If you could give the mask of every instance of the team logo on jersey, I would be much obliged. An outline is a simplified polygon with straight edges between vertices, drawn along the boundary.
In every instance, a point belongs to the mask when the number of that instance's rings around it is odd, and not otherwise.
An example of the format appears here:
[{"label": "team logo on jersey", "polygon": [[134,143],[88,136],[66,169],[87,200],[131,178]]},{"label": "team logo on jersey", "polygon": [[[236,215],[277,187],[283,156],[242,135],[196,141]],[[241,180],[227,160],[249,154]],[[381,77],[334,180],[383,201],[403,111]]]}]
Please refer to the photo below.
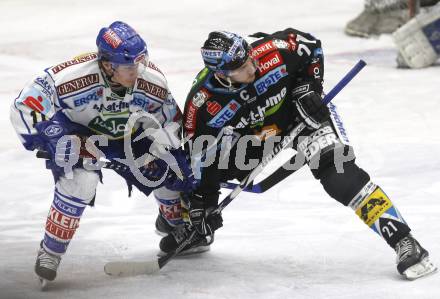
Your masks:
[{"label": "team logo on jersey", "polygon": [[224,126],[226,122],[227,122],[232,119],[238,110],[241,106],[237,101],[233,100],[231,100],[217,115],[208,122],[208,125],[215,128],[220,128]]},{"label": "team logo on jersey", "polygon": [[269,54],[258,60],[258,68],[261,75],[265,74],[269,71],[282,64],[283,64],[283,60],[281,54],[277,51]]},{"label": "team logo on jersey", "polygon": [[152,83],[144,80],[140,78],[138,78],[137,83],[137,88],[144,91],[149,94],[154,96],[162,100],[166,100],[166,99],[168,95],[168,90],[162,87]]},{"label": "team logo on jersey", "polygon": [[276,84],[279,80],[288,75],[285,64],[278,67],[269,72],[265,75],[256,81],[255,80],[254,86],[256,90],[258,95],[260,95],[266,92],[270,86]]},{"label": "team logo on jersey", "polygon": [[68,61],[62,63],[55,66],[51,68],[51,71],[55,74],[61,71],[66,68],[74,65],[92,60],[98,57],[96,53],[90,53]]},{"label": "team logo on jersey", "polygon": [[95,73],[96,74],[91,74],[78,78],[75,79],[62,84],[57,87],[57,91],[59,96],[65,95],[85,88],[94,84],[99,83],[99,75]]},{"label": "team logo on jersey", "polygon": [[49,126],[44,130],[44,134],[49,137],[54,137],[60,135],[64,131],[62,126],[55,124]]}]

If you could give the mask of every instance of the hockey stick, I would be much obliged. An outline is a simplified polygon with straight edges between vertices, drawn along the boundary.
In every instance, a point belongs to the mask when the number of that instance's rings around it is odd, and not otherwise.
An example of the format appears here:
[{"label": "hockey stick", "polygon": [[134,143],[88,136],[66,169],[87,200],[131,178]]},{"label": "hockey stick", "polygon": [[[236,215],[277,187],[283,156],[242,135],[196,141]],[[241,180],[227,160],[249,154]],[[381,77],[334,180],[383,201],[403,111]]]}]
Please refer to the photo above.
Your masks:
[{"label": "hockey stick", "polygon": [[[273,173],[264,179],[260,182],[255,184],[251,184],[246,188],[242,191],[253,193],[263,193],[268,190],[281,181],[296,171],[297,170],[288,170],[284,169],[288,164],[289,166],[296,156],[294,156]],[[102,168],[125,172],[131,171],[129,166],[114,160],[104,160],[99,160],[102,164]],[[39,150],[36,154],[36,158],[46,159],[50,159],[49,153],[44,151]],[[239,185],[231,182],[224,182],[220,184],[222,188],[233,189]],[[79,158],[79,162],[82,163],[83,158]]]},{"label": "hockey stick", "polygon": [[[263,193],[267,191],[292,174],[301,168],[288,169],[288,166],[291,166],[295,162],[296,154],[287,161],[266,178],[255,184],[254,185],[252,181],[243,191],[253,193]],[[236,188],[240,184],[229,182],[225,182],[220,184],[221,188],[232,189]]]},{"label": "hockey stick", "polygon": [[[128,261],[110,262],[105,265],[104,270],[106,274],[118,276],[127,276],[145,274],[151,274],[159,270],[164,266],[184,248],[190,244],[195,234],[195,229],[192,229],[190,235],[180,244],[178,248],[155,260],[151,261],[132,262]],[[247,177],[227,196],[223,200],[212,213],[219,213],[243,190],[254,180],[257,175],[261,173],[265,166],[271,161],[297,137],[306,126],[303,122],[290,131],[289,135],[285,136],[281,142],[274,148],[270,154],[263,158],[259,165],[249,173]],[[323,104],[328,104],[363,68],[367,64],[361,59],[323,99]]]}]

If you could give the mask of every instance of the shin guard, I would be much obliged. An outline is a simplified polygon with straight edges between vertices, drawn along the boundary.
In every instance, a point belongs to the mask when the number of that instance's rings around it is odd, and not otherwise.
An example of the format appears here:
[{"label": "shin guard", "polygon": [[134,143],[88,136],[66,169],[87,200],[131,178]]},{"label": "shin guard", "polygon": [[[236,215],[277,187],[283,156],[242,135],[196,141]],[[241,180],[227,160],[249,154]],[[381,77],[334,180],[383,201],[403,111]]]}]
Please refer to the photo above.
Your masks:
[{"label": "shin guard", "polygon": [[410,229],[400,213],[380,187],[369,181],[353,199],[349,204],[349,205],[366,225],[378,234],[379,234],[393,249],[399,240],[408,235]]}]

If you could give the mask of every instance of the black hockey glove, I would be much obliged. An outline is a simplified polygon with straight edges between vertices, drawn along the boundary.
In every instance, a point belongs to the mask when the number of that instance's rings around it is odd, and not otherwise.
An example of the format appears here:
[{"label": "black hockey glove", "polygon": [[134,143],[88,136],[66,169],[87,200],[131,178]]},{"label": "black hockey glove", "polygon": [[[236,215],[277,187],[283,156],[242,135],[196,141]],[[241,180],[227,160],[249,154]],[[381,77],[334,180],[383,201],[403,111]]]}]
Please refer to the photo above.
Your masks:
[{"label": "black hockey glove", "polygon": [[214,231],[223,226],[223,221],[221,213],[211,213],[215,207],[206,207],[206,200],[200,195],[195,193],[190,197],[189,214],[190,221],[199,234],[204,236],[211,235],[215,232]]},{"label": "black hockey glove", "polygon": [[295,104],[300,116],[309,129],[317,129],[321,126],[322,122],[329,118],[330,114],[328,107],[322,103],[321,97],[314,91],[310,91],[300,96],[296,99]]}]

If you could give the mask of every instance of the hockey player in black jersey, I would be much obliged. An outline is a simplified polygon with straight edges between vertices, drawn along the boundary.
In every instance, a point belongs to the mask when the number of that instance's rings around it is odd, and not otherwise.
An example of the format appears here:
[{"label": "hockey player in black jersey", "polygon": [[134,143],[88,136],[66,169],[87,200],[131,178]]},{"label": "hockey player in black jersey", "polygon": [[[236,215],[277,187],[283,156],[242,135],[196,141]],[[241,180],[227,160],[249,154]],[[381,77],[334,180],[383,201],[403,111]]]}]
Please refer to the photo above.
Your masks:
[{"label": "hockey player in black jersey", "polygon": [[[267,151],[264,146],[276,142],[302,121],[308,126],[295,141],[293,146],[309,166],[313,174],[330,196],[345,206],[351,207],[364,223],[383,238],[397,252],[397,270],[410,280],[435,272],[436,268],[429,260],[428,253],[410,233],[410,228],[385,192],[371,180],[367,172],[357,166],[351,145],[334,104],[326,106],[321,103],[323,92],[324,59],[320,41],[309,34],[291,28],[271,34],[256,33],[247,40],[233,33],[222,31],[211,32],[200,51],[206,67],[198,74],[186,101],[184,115],[184,128],[192,146],[191,151],[193,169],[200,179],[200,184],[189,199],[189,219],[200,235],[212,235],[216,229],[222,226],[221,216],[209,214],[218,203],[220,183],[234,178],[242,180],[251,170],[252,159],[261,159]],[[161,240],[161,250],[172,251],[182,239],[173,239],[174,233]],[[209,141],[228,137],[232,147],[225,151],[223,141],[216,144]]]}]

